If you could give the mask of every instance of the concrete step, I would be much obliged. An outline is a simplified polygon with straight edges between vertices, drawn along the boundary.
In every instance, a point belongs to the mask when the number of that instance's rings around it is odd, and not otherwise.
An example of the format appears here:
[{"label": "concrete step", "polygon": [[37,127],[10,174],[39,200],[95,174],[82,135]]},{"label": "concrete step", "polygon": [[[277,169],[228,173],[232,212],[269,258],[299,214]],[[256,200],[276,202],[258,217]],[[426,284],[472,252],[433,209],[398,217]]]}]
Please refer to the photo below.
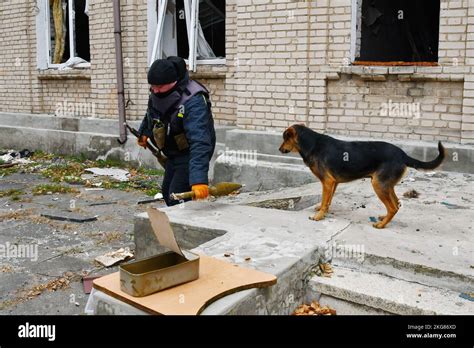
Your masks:
[{"label": "concrete step", "polygon": [[334,267],[334,273],[331,278],[314,276],[309,280],[309,290],[325,298],[333,298],[350,303],[353,307],[362,306],[366,308],[371,308],[375,311],[403,315],[466,315],[474,313],[474,302],[461,298],[459,292],[425,285],[419,283],[407,281],[379,274],[367,273],[352,269],[340,267]]},{"label": "concrete step", "polygon": [[216,182],[225,181],[238,182],[245,185],[244,191],[248,192],[253,191],[271,190],[280,187],[295,187],[315,182],[315,177],[304,164],[287,163],[266,161],[258,159],[247,160],[236,157],[221,155],[216,159],[214,170],[214,175]]},{"label": "concrete step", "polygon": [[390,277],[394,277],[411,282],[415,282],[429,286],[442,288],[457,292],[466,292],[474,289],[474,277],[452,271],[443,270],[417,263],[413,263],[389,257],[366,253],[361,261],[353,258],[333,258],[332,263],[337,266],[354,269],[368,273],[376,273]]}]

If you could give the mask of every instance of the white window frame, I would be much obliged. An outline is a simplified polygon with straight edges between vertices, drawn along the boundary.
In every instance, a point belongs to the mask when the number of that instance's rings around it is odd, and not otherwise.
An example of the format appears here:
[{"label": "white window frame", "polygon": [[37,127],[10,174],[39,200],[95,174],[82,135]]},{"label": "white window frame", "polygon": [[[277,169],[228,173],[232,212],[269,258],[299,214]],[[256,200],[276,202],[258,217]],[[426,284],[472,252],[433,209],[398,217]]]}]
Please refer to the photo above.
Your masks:
[{"label": "white window frame", "polygon": [[357,28],[358,18],[357,16],[359,0],[351,0],[351,35],[350,56],[350,62],[351,64],[355,62],[356,56],[356,51],[357,39],[358,31],[361,28]]},{"label": "white window frame", "polygon": [[[61,64],[55,64],[51,63],[51,48],[50,15],[50,11],[49,0],[37,0],[38,12],[36,16],[37,49],[37,57],[38,69],[55,69],[59,68]],[[68,9],[69,29],[68,33],[69,45],[69,57],[75,57],[76,50],[75,35],[75,22],[74,0],[68,0]],[[92,64],[89,62],[85,63],[81,63],[74,66],[73,68],[89,68]]]},{"label": "white window frame", "polygon": [[[209,59],[197,60],[197,36],[199,12],[199,0],[184,0],[186,25],[189,45],[189,52],[188,59],[185,59],[189,70],[195,72],[197,68],[197,65],[226,65],[226,59],[224,58]],[[158,5],[158,11],[156,11],[156,0],[148,0],[148,31],[149,39],[152,35],[153,39],[152,45],[149,43],[149,66],[157,59],[162,59],[163,31],[168,0],[159,0]],[[157,19],[156,12],[158,12],[158,17]]]}]

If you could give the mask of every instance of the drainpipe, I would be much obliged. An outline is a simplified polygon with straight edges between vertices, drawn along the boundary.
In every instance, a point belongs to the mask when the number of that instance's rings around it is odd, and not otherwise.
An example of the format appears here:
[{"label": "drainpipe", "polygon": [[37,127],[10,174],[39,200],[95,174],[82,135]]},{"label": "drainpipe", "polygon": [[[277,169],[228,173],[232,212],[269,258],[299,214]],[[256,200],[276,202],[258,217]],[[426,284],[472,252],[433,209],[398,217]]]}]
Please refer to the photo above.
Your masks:
[{"label": "drainpipe", "polygon": [[116,68],[117,88],[118,111],[119,113],[119,139],[117,139],[120,144],[124,144],[127,140],[127,136],[126,129],[124,124],[126,121],[125,106],[124,91],[123,68],[122,54],[121,27],[120,0],[113,0],[114,22],[115,51]]}]

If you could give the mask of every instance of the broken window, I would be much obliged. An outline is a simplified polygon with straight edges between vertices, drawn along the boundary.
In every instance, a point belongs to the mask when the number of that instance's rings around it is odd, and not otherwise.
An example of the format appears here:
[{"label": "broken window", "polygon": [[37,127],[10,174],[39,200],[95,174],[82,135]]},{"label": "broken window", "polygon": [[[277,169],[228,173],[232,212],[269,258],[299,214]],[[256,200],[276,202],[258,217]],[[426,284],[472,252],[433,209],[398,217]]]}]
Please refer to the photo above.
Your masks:
[{"label": "broken window", "polygon": [[188,60],[189,69],[195,72],[196,64],[201,63],[207,64],[211,63],[223,64],[225,56],[225,1],[219,0],[157,0],[157,25],[150,62],[151,64],[155,59],[170,56],[179,56]]},{"label": "broken window", "polygon": [[358,8],[357,39],[355,57],[355,63],[385,62],[394,65],[403,65],[403,63],[432,62],[438,62],[440,0],[393,0],[389,1],[383,0],[358,0]]},{"label": "broken window", "polygon": [[89,34],[88,0],[39,0],[36,24],[37,33],[38,63],[39,68],[55,67],[62,68],[75,66],[80,67],[88,66],[90,59]]}]

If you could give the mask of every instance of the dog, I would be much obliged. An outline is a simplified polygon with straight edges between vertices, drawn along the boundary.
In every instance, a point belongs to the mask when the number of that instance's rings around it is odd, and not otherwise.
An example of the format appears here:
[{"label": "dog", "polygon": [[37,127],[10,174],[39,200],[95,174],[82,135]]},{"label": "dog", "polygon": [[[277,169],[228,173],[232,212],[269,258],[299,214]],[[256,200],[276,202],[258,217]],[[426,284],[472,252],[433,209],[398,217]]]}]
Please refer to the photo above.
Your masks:
[{"label": "dog", "polygon": [[283,142],[278,150],[282,153],[296,152],[300,154],[304,162],[322,183],[322,200],[320,205],[315,207],[316,214],[309,219],[318,221],[324,218],[328,210],[337,187],[339,183],[344,183],[363,178],[370,177],[375,192],[386,208],[387,214],[379,217],[379,221],[372,225],[376,228],[384,228],[393,218],[399,209],[399,200],[395,192],[394,188],[404,175],[408,167],[425,170],[435,169],[442,163],[446,155],[446,151],[441,142],[438,142],[439,156],[430,162],[423,162],[410,157],[397,146],[382,141],[342,141],[323,134],[318,133],[302,125],[292,125],[283,132]]}]

